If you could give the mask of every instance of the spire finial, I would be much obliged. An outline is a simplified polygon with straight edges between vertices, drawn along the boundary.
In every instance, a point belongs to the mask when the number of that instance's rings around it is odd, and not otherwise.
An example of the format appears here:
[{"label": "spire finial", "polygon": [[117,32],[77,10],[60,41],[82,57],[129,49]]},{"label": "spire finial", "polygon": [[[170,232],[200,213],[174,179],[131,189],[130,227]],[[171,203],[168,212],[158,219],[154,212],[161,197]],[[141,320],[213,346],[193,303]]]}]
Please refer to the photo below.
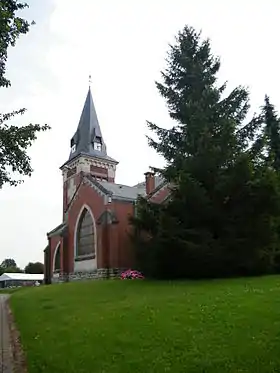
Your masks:
[{"label": "spire finial", "polygon": [[91,80],[91,75],[89,75],[89,87],[91,87],[92,79]]}]

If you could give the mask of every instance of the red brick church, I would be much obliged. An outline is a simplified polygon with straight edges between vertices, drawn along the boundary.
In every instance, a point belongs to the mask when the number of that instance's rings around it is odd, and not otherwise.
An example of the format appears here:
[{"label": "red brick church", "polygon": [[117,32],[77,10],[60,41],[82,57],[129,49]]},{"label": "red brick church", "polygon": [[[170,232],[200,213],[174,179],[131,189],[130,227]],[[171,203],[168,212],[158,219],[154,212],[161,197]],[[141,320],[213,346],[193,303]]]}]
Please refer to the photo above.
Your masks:
[{"label": "red brick church", "polygon": [[145,181],[134,186],[129,186],[115,183],[115,175],[118,162],[107,154],[106,144],[102,135],[94,105],[90,88],[89,89],[77,129],[71,140],[71,149],[69,158],[61,167],[63,179],[63,222],[47,234],[48,245],[44,251],[45,283],[51,283],[57,281],[68,281],[86,278],[111,277],[118,275],[122,270],[133,267],[133,252],[128,234],[129,228],[128,217],[135,213],[135,205],[138,195],[145,196],[155,202],[160,203],[168,196],[168,185],[160,178],[155,176],[150,172],[145,173]]}]

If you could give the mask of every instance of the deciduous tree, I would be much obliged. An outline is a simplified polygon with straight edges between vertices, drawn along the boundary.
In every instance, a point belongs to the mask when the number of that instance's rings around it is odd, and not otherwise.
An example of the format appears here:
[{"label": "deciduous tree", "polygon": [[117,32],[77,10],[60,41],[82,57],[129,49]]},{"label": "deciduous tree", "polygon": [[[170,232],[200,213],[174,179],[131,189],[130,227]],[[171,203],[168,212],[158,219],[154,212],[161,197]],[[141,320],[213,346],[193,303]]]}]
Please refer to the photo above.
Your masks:
[{"label": "deciduous tree", "polygon": [[[7,123],[17,115],[22,115],[27,110],[23,108],[9,113],[4,113],[0,114],[0,188],[6,183],[13,185],[17,185],[22,182],[22,176],[30,176],[32,172],[31,161],[26,151],[36,139],[39,132],[44,131],[50,128],[48,125],[30,124],[23,126],[11,125]],[[18,12],[29,6],[25,3],[21,3],[16,0],[0,0],[0,87],[7,88],[11,83],[5,74],[9,48],[15,46],[16,42],[20,35],[28,33],[31,24],[26,20],[18,16]],[[21,177],[15,177],[15,173]]]},{"label": "deciduous tree", "polygon": [[18,273],[23,271],[17,266],[17,265],[14,259],[10,258],[4,259],[0,266],[0,275],[2,275],[4,273]]},{"label": "deciduous tree", "polygon": [[44,273],[44,265],[42,263],[38,262],[33,262],[35,263],[29,262],[27,266],[25,267],[24,271],[25,273],[36,274],[40,274]]}]

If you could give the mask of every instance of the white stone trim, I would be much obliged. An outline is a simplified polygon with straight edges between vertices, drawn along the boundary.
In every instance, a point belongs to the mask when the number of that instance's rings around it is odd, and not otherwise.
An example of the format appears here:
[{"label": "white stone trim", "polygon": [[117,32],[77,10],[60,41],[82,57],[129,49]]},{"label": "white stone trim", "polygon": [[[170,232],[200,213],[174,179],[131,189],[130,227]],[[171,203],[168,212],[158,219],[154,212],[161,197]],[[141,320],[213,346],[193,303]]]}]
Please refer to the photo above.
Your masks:
[{"label": "white stone trim", "polygon": [[[74,168],[75,166],[77,169],[75,175],[83,171],[83,172],[90,173],[90,165],[95,166],[100,168],[107,169],[110,174],[109,177],[114,177],[116,169],[116,162],[107,160],[108,159],[93,158],[82,155],[70,162],[62,168],[63,182],[65,182],[69,179],[67,176],[68,171]],[[72,178],[74,175],[71,175]]]},{"label": "white stone trim", "polygon": [[115,170],[116,169],[116,165],[117,163],[113,161],[111,161],[107,159],[98,158],[94,158],[88,157],[84,155],[80,155],[77,159],[75,159],[71,162],[70,162],[62,168],[62,171],[66,171],[70,169],[78,166],[81,164],[92,165],[104,168],[111,168]]},{"label": "white stone trim", "polygon": [[[61,247],[61,242],[59,241],[55,248],[53,257],[52,270],[53,275],[55,271],[55,261],[57,253],[59,247]],[[59,270],[61,270],[61,254],[60,257],[60,266]]]},{"label": "white stone trim", "polygon": [[86,204],[84,204],[81,208],[76,220],[74,234],[74,267],[75,265],[75,258],[79,257],[77,254],[77,233],[80,220],[82,214],[85,209],[90,213],[93,222],[94,232],[94,244],[95,252],[92,254],[95,254],[95,260],[97,264],[97,232],[95,219],[90,207]]},{"label": "white stone trim", "polygon": [[69,184],[67,186],[67,191],[66,189],[67,197],[67,204],[71,201],[77,189],[77,187],[75,183],[76,182],[75,177],[71,177],[70,179],[69,177]]},{"label": "white stone trim", "polygon": [[93,183],[85,176],[83,176],[83,178],[76,189],[76,190],[72,198],[69,202],[64,213],[65,218],[63,219],[64,221],[67,220],[67,215],[73,204],[77,198],[79,194],[79,191],[82,186],[83,185],[87,185],[89,186],[96,191],[99,195],[103,197],[105,202],[106,195],[97,185]]}]

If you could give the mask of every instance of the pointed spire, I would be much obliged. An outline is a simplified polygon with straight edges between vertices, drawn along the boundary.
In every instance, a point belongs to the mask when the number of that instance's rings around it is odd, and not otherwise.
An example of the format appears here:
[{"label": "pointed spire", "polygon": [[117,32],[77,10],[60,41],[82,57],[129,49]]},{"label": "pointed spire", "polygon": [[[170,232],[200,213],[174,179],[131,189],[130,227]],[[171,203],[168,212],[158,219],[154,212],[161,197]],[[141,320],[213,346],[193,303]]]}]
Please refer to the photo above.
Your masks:
[{"label": "pointed spire", "polygon": [[[71,152],[69,157],[69,161],[70,160],[77,156],[81,154],[102,158],[109,158],[107,155],[106,147],[101,131],[92,97],[91,90],[90,86],[87,94],[83,109],[78,126],[77,130],[71,140]],[[91,83],[91,76],[89,81]]]}]

